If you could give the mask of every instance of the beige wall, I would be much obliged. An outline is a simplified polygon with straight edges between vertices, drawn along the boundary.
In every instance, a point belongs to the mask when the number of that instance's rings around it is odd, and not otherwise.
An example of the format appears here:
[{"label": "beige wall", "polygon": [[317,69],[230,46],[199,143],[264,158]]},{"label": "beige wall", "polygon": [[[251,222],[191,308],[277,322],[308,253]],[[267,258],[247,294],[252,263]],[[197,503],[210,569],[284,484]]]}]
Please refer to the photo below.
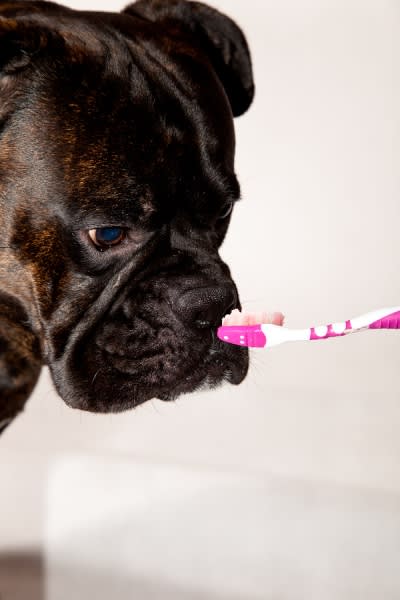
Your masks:
[{"label": "beige wall", "polygon": [[[400,7],[397,0],[281,0],[277,1],[209,0],[211,4],[229,13],[244,27],[253,53],[257,91],[256,101],[250,112],[237,121],[237,172],[242,185],[243,201],[236,209],[223,255],[233,268],[246,309],[260,307],[283,310],[289,326],[303,326],[344,319],[375,308],[400,304],[399,250],[400,184],[398,164],[400,156]],[[0,439],[1,496],[0,501],[0,547],[37,543],[41,536],[47,460],[69,452],[104,454],[206,467],[373,488],[400,495],[400,335],[376,332],[318,344],[289,345],[267,352],[254,352],[250,374],[245,384],[183,398],[171,406],[154,401],[127,415],[97,416],[71,411],[54,393],[45,371],[24,415]],[[120,3],[104,2],[104,8],[119,8]],[[86,0],[85,6],[98,9],[99,3]]]}]

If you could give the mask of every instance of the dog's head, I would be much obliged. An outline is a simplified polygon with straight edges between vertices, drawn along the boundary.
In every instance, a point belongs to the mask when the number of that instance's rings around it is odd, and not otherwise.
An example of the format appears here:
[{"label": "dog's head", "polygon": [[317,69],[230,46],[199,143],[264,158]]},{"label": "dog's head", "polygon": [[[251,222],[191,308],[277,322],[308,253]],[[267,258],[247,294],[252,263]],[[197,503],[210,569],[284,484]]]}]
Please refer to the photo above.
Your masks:
[{"label": "dog's head", "polygon": [[248,110],[254,91],[249,53],[243,34],[229,18],[202,4],[183,0],[140,0],[119,14],[80,12],[43,2],[0,2],[0,303],[11,328],[27,337],[25,367],[32,361],[32,383],[37,376],[38,362],[49,365],[58,394],[71,406],[92,411],[122,411],[154,397],[168,400],[206,385],[213,386],[225,380],[238,385],[245,377],[248,365],[247,350],[221,344],[214,333],[224,315],[240,305],[237,290],[219,252],[239,190],[234,168],[235,142],[232,118]]}]

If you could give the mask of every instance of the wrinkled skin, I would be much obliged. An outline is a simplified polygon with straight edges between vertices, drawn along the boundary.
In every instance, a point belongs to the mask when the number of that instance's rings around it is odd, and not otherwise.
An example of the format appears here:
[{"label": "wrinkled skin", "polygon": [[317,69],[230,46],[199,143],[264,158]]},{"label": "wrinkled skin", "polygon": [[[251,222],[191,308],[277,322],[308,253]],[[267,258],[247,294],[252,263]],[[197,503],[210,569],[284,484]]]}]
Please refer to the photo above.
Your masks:
[{"label": "wrinkled skin", "polygon": [[[45,2],[0,2],[0,340],[0,427],[22,409],[36,382],[42,365],[48,365],[58,393],[70,407],[99,412],[127,410],[151,398],[171,399],[204,386],[214,386],[224,381],[239,384],[247,374],[248,351],[220,343],[214,330],[226,313],[240,305],[236,288],[218,252],[227,230],[231,205],[240,195],[234,168],[235,141],[232,117],[247,111],[254,93],[248,48],[241,32],[228,18],[203,5],[184,1],[149,0],[132,5],[122,14],[78,12]],[[87,233],[106,226],[122,227],[125,237],[121,243],[101,252]]]}]

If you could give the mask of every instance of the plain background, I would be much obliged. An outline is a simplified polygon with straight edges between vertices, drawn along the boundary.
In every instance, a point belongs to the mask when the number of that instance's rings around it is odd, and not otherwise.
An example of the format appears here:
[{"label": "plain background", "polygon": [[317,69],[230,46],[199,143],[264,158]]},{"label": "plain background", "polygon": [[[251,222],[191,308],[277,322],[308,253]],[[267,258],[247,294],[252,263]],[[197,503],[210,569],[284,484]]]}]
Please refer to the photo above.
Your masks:
[{"label": "plain background", "polygon": [[[242,186],[243,201],[236,207],[222,255],[232,268],[245,307],[282,310],[289,326],[302,327],[346,319],[373,309],[400,304],[399,250],[400,66],[400,7],[397,0],[281,0],[277,1],[210,0],[210,4],[234,17],[246,33],[252,52],[257,90],[255,102],[248,113],[236,121],[237,143],[237,174]],[[327,342],[289,345],[267,352],[253,352],[251,372],[243,385],[186,396],[169,406],[153,400],[130,414],[99,416],[69,410],[53,391],[46,370],[24,413],[0,439],[0,549],[40,545],[42,541],[48,464],[59,456],[77,455],[120,457],[131,462],[152,461],[196,469],[225,470],[281,480],[304,481],[387,494],[400,510],[400,338],[395,332],[371,332]],[[67,3],[76,8],[119,10],[121,3],[85,1]]]}]

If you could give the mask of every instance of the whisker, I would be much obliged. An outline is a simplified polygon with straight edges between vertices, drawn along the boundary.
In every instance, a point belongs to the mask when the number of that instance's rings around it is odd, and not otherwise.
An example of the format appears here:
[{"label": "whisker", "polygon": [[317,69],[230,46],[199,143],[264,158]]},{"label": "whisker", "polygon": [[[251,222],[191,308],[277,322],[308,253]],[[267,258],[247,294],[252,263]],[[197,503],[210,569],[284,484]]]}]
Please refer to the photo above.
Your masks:
[{"label": "whisker", "polygon": [[161,415],[162,414],[158,407],[158,406],[155,402],[156,399],[154,398],[153,397],[150,401],[150,406],[151,404],[152,408],[156,413]]},{"label": "whisker", "polygon": [[102,369],[100,367],[96,372],[91,382],[91,387],[93,387],[93,385],[99,373],[100,373]]}]

